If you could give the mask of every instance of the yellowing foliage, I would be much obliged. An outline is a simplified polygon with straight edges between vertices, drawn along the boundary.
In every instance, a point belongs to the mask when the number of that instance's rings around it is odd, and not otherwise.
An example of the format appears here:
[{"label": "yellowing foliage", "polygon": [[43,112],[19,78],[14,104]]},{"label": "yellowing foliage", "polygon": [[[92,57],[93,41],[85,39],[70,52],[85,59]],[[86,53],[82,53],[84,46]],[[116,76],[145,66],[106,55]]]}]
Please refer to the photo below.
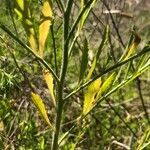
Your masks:
[{"label": "yellowing foliage", "polygon": [[109,90],[113,83],[115,79],[116,75],[116,73],[112,73],[104,82],[101,86],[101,87],[96,97],[96,100],[98,100],[103,94]]},{"label": "yellowing foliage", "polygon": [[[41,58],[43,58],[44,48],[47,37],[49,30],[50,24],[51,26],[52,14],[52,9],[51,5],[50,0],[45,0],[43,3],[42,12],[41,10],[41,15],[39,23],[39,37],[38,45],[35,36],[35,31],[34,26],[31,15],[31,11],[29,5],[29,1],[27,0],[16,0],[16,6],[15,11],[19,17],[21,20],[22,18],[22,23],[27,35],[30,45],[34,52],[38,53],[39,54]],[[40,16],[40,13],[39,14]]]},{"label": "yellowing foliage", "polygon": [[39,95],[32,92],[31,94],[33,103],[34,103],[38,110],[41,114],[42,117],[49,126],[53,128],[51,129],[54,129],[51,123],[50,122],[48,117],[47,114],[45,107],[45,106],[42,99],[41,99]]},{"label": "yellowing foliage", "polygon": [[99,78],[91,83],[88,87],[84,95],[84,100],[83,111],[83,115],[85,115],[91,111],[91,110],[95,104],[101,97],[103,94],[109,90],[113,83],[116,75],[117,74],[113,73],[102,83],[102,82],[101,78]]},{"label": "yellowing foliage", "polygon": [[141,40],[141,38],[137,35],[135,35],[135,37],[134,41],[131,45],[128,50],[128,52],[125,58],[125,60],[129,58],[135,51],[135,50],[139,44]]},{"label": "yellowing foliage", "polygon": [[84,99],[83,111],[83,115],[85,115],[93,108],[95,100],[95,97],[97,93],[98,92],[101,85],[101,78],[99,78],[93,82],[87,87],[87,91],[85,92]]},{"label": "yellowing foliage", "polygon": [[25,0],[16,0],[16,5],[15,12],[16,12],[20,19],[22,19],[22,23],[27,35],[29,43],[30,43],[30,45],[34,52],[35,52],[37,51],[37,47],[36,43],[35,34],[34,28],[31,16],[30,14],[29,1]]},{"label": "yellowing foliage", "polygon": [[[15,11],[18,15],[21,20],[22,18],[22,23],[27,35],[29,43],[34,52],[39,54],[39,55],[43,60],[43,56],[45,44],[49,32],[50,24],[51,26],[52,14],[52,9],[51,5],[50,0],[44,0],[42,8],[41,13],[38,30],[39,30],[38,45],[35,37],[35,32],[33,22],[32,20],[30,10],[31,12],[29,5],[29,1],[27,0],[16,0],[16,6]],[[54,105],[56,104],[55,101],[55,99],[53,91],[53,79],[52,75],[48,72],[43,74],[43,77],[45,80],[49,89],[50,93],[54,103]],[[40,13],[39,14],[40,16]]]},{"label": "yellowing foliage", "polygon": [[47,0],[45,0],[45,1],[42,8],[42,13],[40,21],[39,30],[39,50],[41,58],[43,58],[43,53],[45,44],[49,30],[50,24],[51,26],[52,14],[52,9],[49,1]]},{"label": "yellowing foliage", "polygon": [[51,97],[55,106],[56,106],[56,102],[54,94],[54,89],[53,78],[50,72],[47,71],[49,70],[45,70],[43,74],[43,76],[47,84]]}]

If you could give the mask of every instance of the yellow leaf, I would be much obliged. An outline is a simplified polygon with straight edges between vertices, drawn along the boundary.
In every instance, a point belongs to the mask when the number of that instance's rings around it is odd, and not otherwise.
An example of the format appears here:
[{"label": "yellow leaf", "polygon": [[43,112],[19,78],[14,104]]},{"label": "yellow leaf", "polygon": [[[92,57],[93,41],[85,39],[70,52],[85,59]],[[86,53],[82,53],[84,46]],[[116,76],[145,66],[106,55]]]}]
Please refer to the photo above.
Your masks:
[{"label": "yellow leaf", "polygon": [[43,74],[43,76],[47,84],[51,97],[55,106],[56,106],[56,103],[54,94],[54,90],[53,77],[51,73],[47,70],[45,70]]},{"label": "yellow leaf", "polygon": [[27,35],[28,40],[30,45],[34,52],[37,52],[37,47],[35,35],[34,26],[32,21],[30,12],[29,1],[25,0],[16,0],[16,8],[14,9],[16,13],[19,17],[19,19],[22,19],[22,23]]},{"label": "yellow leaf", "polygon": [[95,100],[95,97],[97,93],[98,92],[101,85],[101,78],[99,78],[93,82],[88,86],[87,90],[84,95],[84,100],[83,111],[83,115],[85,115],[93,108]]},{"label": "yellow leaf", "polygon": [[100,91],[99,89],[98,93],[96,97],[96,100],[98,100],[104,93],[108,91],[108,90],[112,85],[116,76],[116,73],[112,73],[104,82],[101,86]]},{"label": "yellow leaf", "polygon": [[16,1],[18,5],[21,10],[24,10],[24,0],[16,0]]},{"label": "yellow leaf", "polygon": [[45,0],[43,4],[42,13],[40,21],[39,32],[39,50],[41,58],[43,58],[43,53],[45,44],[49,30],[50,24],[51,26],[52,14],[52,10],[49,0]]},{"label": "yellow leaf", "polygon": [[16,8],[14,9],[15,13],[19,16],[18,17],[19,20],[23,18],[21,17],[23,17],[21,12],[17,9]]},{"label": "yellow leaf", "polygon": [[31,19],[24,19],[23,24],[24,27],[26,31],[28,38],[28,42],[29,40],[30,45],[34,52],[38,51],[37,50],[35,36],[35,31],[34,30],[32,21],[29,20]]},{"label": "yellow leaf", "polygon": [[128,50],[128,52],[125,58],[123,59],[125,60],[129,58],[135,51],[135,50],[139,44],[141,40],[141,39],[136,33],[134,41],[131,45]]},{"label": "yellow leaf", "polygon": [[41,114],[42,117],[49,126],[53,128],[51,129],[54,129],[51,123],[50,122],[48,117],[47,114],[44,103],[43,102],[39,95],[32,92],[31,94],[33,103],[34,103],[38,110]]},{"label": "yellow leaf", "polygon": [[2,120],[1,119],[0,117],[0,131],[4,131],[4,124]]}]

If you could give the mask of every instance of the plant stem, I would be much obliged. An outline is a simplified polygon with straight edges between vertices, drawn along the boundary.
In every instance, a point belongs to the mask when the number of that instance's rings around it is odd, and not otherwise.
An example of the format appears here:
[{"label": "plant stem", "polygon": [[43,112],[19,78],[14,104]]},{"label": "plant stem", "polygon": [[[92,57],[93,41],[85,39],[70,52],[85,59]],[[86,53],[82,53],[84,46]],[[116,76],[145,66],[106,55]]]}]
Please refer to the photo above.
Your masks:
[{"label": "plant stem", "polygon": [[105,100],[108,104],[109,106],[119,118],[125,125],[127,128],[128,130],[129,128],[129,131],[133,134],[136,139],[137,137],[137,135],[136,134],[128,124],[127,122],[126,124],[126,122],[118,112],[111,104],[106,98]]},{"label": "plant stem", "polygon": [[136,81],[137,83],[137,87],[139,95],[143,109],[145,113],[145,118],[146,118],[149,125],[150,125],[150,121],[148,112],[146,106],[144,102],[144,99],[142,93],[141,84],[141,80],[137,77]]},{"label": "plant stem", "polygon": [[79,14],[77,18],[71,28],[67,38],[66,40],[66,44],[68,42],[73,34],[73,33],[75,30],[83,15],[89,6],[92,4],[93,0],[89,0],[82,10]]},{"label": "plant stem", "polygon": [[135,55],[123,61],[119,62],[107,69],[102,72],[96,76],[92,79],[91,79],[83,84],[75,90],[73,91],[64,98],[64,100],[66,100],[76,93],[82,89],[83,89],[89,85],[91,83],[100,77],[115,69],[117,69],[117,68],[122,66],[123,65],[124,65],[130,61],[142,56],[143,55],[146,53],[148,53],[150,50],[150,48],[146,47],[148,48],[145,47],[142,51]]},{"label": "plant stem", "polygon": [[119,40],[122,46],[125,48],[125,46],[122,39],[117,26],[114,19],[113,15],[110,13],[110,9],[108,5],[105,1],[106,0],[101,0],[102,2],[105,6],[109,12],[109,14],[111,18],[112,23],[115,29]]},{"label": "plant stem", "polygon": [[53,24],[52,24],[50,28],[52,36],[53,45],[54,55],[54,59],[55,65],[56,75],[58,75],[58,70],[57,61],[57,57],[56,46],[54,33]]},{"label": "plant stem", "polygon": [[61,120],[63,107],[63,98],[62,100],[63,94],[63,84],[60,82],[58,85],[58,91],[57,89],[58,95],[57,96],[58,100],[57,109],[56,119],[55,128],[54,136],[53,137],[51,150],[57,150],[58,148],[58,140],[60,129]]},{"label": "plant stem", "polygon": [[63,4],[61,0],[56,0],[56,2],[60,10],[60,11],[64,12],[64,8],[65,9]]},{"label": "plant stem", "polygon": [[11,37],[17,42],[24,48],[33,55],[36,59],[38,61],[44,66],[45,66],[46,70],[47,68],[56,80],[58,83],[59,81],[59,79],[53,70],[47,63],[44,59],[43,59],[37,54],[28,46],[23,42],[15,35],[6,27],[5,28],[5,24],[4,26],[0,21],[0,28],[3,30]]},{"label": "plant stem", "polygon": [[66,43],[67,36],[68,38],[69,23],[69,19],[70,15],[73,2],[73,0],[69,0],[67,4],[66,11],[64,12],[63,25],[63,52],[62,65],[60,75],[60,81],[58,85],[58,95],[57,112],[55,126],[56,131],[55,131],[52,143],[52,148],[50,149],[55,150],[59,149],[58,148],[58,141],[60,129],[62,115],[63,109],[63,93],[64,83],[66,75],[68,63],[68,57],[69,43],[69,39]]}]

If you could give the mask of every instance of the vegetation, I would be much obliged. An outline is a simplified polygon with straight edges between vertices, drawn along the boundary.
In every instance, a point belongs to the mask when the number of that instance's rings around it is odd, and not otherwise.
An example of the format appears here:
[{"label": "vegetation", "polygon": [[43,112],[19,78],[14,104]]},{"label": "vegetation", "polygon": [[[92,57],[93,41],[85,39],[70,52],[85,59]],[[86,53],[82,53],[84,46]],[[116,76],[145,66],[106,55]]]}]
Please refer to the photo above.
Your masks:
[{"label": "vegetation", "polygon": [[147,1],[137,1],[133,4],[129,1],[124,0],[122,1],[85,0],[77,1],[70,0],[64,1],[58,0],[54,1],[48,0],[6,0],[8,1],[1,0],[0,18],[0,149],[11,149],[26,150],[30,149],[45,150],[49,149],[54,150],[60,149],[65,150],[95,150],[116,149],[146,150],[150,149],[150,135],[149,100],[150,96],[149,89],[149,71],[150,61],[149,57],[150,45],[149,37],[150,33],[149,14]]}]

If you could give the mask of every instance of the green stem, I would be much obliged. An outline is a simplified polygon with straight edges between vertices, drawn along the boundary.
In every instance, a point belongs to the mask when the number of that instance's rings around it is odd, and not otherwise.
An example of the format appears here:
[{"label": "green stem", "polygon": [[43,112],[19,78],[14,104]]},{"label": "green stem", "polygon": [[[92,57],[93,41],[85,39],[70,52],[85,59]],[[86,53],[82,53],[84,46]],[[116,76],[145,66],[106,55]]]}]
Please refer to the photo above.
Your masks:
[{"label": "green stem", "polygon": [[141,80],[137,77],[136,81],[137,83],[137,87],[139,95],[143,109],[145,113],[145,118],[146,118],[149,125],[150,125],[150,121],[149,114],[147,110],[146,105],[145,105],[143,96],[141,86]]},{"label": "green stem", "polygon": [[47,63],[44,59],[43,59],[37,54],[28,46],[25,44],[15,35],[6,27],[0,22],[0,28],[3,30],[11,37],[17,42],[24,48],[33,55],[36,59],[38,61],[44,66],[45,66],[46,70],[47,68],[56,80],[58,83],[59,81],[59,79],[53,70]]},{"label": "green stem", "polygon": [[123,118],[118,112],[111,104],[106,98],[105,100],[109,106],[119,118],[125,125],[128,130],[133,134],[136,139],[137,137],[137,136],[135,132],[133,130],[128,124],[127,122],[126,124],[126,122]]},{"label": "green stem", "polygon": [[58,91],[57,89],[58,93],[57,97],[58,99],[57,110],[56,119],[55,130],[52,142],[52,145],[51,150],[57,150],[58,148],[58,141],[60,129],[61,120],[62,116],[63,106],[63,98],[62,100],[63,94],[63,87],[62,83],[59,83],[58,86]]},{"label": "green stem", "polygon": [[79,14],[77,18],[72,26],[71,30],[70,31],[66,40],[66,43],[68,43],[68,41],[72,38],[70,37],[74,34],[73,33],[75,30],[82,17],[84,13],[91,4],[92,4],[93,0],[91,0],[88,2],[87,3]]},{"label": "green stem", "polygon": [[56,2],[59,8],[63,13],[64,11],[64,6],[61,0],[56,0]]},{"label": "green stem", "polygon": [[67,4],[66,11],[64,12],[63,29],[63,52],[62,65],[60,75],[60,83],[58,85],[58,98],[57,111],[55,127],[56,130],[55,131],[52,143],[52,148],[50,149],[55,150],[59,149],[58,148],[58,141],[60,129],[61,122],[63,109],[63,95],[64,83],[66,75],[68,63],[68,57],[69,43],[69,39],[66,43],[67,36],[68,38],[69,23],[69,19],[70,15],[73,2],[73,0],[69,0]]},{"label": "green stem", "polygon": [[[131,76],[127,79],[123,81],[118,85],[111,90],[105,95],[98,100],[97,101],[93,107],[86,115],[78,117],[77,121],[71,128],[68,132],[69,133],[65,135],[61,140],[62,142],[70,132],[77,126],[79,121],[81,122],[84,118],[87,118],[85,117],[89,114],[91,114],[92,110],[99,105],[102,101],[106,100],[107,96],[108,97],[115,92],[120,89],[124,87],[127,83],[132,81],[133,80],[139,75],[143,72],[142,70],[139,74]],[[131,132],[131,129],[128,125],[128,128]],[[148,66],[144,67],[148,69]],[[136,138],[136,134],[134,137]],[[145,70],[144,68],[143,70]]]},{"label": "green stem", "polygon": [[10,48],[14,49],[0,36],[0,38],[2,41],[3,42],[6,44],[6,48],[7,48],[14,61],[15,64],[19,71],[22,75],[25,81],[26,81],[30,88],[32,92],[35,92],[35,90],[32,86],[30,81],[29,80],[29,79],[23,71],[21,67],[19,65],[13,52],[13,50],[12,52]]},{"label": "green stem", "polygon": [[71,97],[71,96],[75,94],[82,89],[83,89],[89,85],[91,83],[100,77],[117,68],[120,67],[125,64],[132,60],[136,59],[137,58],[142,56],[140,55],[143,55],[148,52],[150,51],[150,49],[148,46],[147,48],[145,47],[142,51],[135,55],[123,61],[119,62],[113,66],[105,70],[96,76],[92,79],[91,79],[79,87],[75,90],[73,91],[64,98],[64,100],[66,100]]},{"label": "green stem", "polygon": [[54,33],[53,24],[52,24],[50,28],[52,36],[53,46],[54,55],[54,59],[55,65],[56,75],[58,75],[58,69],[57,62],[57,58],[56,45]]}]

